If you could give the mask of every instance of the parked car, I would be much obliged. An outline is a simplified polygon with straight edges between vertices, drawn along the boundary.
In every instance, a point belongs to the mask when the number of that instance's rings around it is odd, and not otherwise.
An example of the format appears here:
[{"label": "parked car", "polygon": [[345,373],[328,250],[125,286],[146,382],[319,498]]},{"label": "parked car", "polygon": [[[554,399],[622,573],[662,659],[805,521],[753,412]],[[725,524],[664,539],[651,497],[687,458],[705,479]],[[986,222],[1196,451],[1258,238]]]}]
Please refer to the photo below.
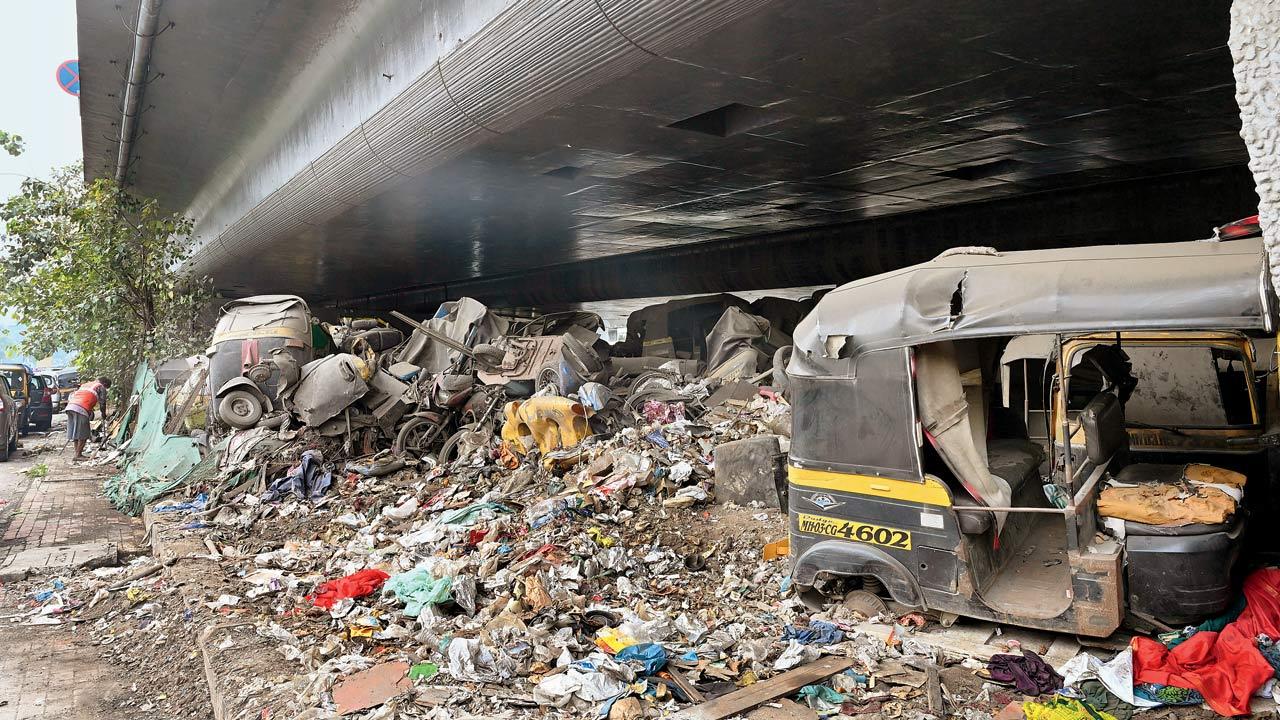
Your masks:
[{"label": "parked car", "polygon": [[7,376],[0,374],[0,462],[5,461],[17,450],[18,440],[18,427],[17,404],[9,388]]},{"label": "parked car", "polygon": [[53,414],[57,405],[53,401],[54,387],[46,376],[39,374],[33,374],[30,379],[31,394],[26,409],[26,416],[22,425],[23,431],[27,432],[33,427],[39,431],[47,431],[51,428]]},{"label": "parked car", "polygon": [[60,397],[60,405],[59,410],[64,411],[71,394],[80,387],[81,381],[77,368],[69,367],[56,371],[58,389]]},{"label": "parked car", "polygon": [[51,397],[53,405],[53,412],[57,413],[63,411],[65,407],[66,398],[69,397],[69,393],[63,393],[58,383],[57,373],[54,371],[39,371],[36,373],[44,379],[51,392]]},{"label": "parked car", "polygon": [[18,433],[23,434],[27,433],[27,407],[31,394],[31,380],[33,373],[30,367],[20,363],[2,363],[0,367],[0,376],[4,377],[7,382],[13,399],[16,405]]}]

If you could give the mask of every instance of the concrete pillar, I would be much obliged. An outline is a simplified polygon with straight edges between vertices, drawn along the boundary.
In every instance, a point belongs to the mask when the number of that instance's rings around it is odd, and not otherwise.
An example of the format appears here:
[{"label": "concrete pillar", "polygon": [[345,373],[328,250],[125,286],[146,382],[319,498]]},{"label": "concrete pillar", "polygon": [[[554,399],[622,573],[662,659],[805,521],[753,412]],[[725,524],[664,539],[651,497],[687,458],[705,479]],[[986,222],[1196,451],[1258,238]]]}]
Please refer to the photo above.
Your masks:
[{"label": "concrete pillar", "polygon": [[1242,123],[1241,134],[1249,153],[1249,167],[1254,177],[1259,198],[1259,215],[1272,270],[1272,284],[1280,289],[1280,0],[1234,0],[1231,9],[1231,24],[1229,44],[1233,59],[1237,101],[1240,108]]}]

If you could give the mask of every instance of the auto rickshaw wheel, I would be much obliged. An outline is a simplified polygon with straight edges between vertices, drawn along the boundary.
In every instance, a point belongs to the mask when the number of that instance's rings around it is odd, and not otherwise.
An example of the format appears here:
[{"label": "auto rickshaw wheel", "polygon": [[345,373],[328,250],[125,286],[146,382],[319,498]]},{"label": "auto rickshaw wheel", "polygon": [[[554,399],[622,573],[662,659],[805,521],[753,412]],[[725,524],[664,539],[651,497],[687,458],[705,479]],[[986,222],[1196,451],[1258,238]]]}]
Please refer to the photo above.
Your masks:
[{"label": "auto rickshaw wheel", "polygon": [[540,391],[544,388],[551,387],[556,395],[560,396],[564,395],[560,374],[557,368],[553,366],[546,366],[540,370],[535,383],[535,392]]},{"label": "auto rickshaw wheel", "polygon": [[424,417],[414,417],[404,424],[399,432],[393,445],[393,453],[398,456],[412,454],[420,457],[434,452],[441,448],[447,439],[444,425],[442,421],[436,419]]},{"label": "auto rickshaw wheel", "polygon": [[859,589],[848,592],[843,599],[843,603],[846,608],[867,618],[871,618],[888,611],[888,606],[884,599],[866,590]]},{"label": "auto rickshaw wheel", "polygon": [[252,427],[261,419],[264,410],[260,400],[250,392],[238,389],[229,391],[223,396],[218,405],[218,417],[229,426],[239,429],[246,429]]}]

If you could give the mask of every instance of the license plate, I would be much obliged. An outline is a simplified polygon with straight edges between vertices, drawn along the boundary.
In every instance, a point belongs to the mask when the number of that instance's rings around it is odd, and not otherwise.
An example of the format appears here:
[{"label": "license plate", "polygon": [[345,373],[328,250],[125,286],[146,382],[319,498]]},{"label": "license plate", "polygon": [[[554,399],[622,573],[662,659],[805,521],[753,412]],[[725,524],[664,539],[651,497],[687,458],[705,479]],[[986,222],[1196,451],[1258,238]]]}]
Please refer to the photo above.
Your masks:
[{"label": "license plate", "polygon": [[803,513],[798,513],[797,518],[797,527],[800,532],[840,538],[853,541],[906,550],[911,550],[911,533],[903,530]]}]

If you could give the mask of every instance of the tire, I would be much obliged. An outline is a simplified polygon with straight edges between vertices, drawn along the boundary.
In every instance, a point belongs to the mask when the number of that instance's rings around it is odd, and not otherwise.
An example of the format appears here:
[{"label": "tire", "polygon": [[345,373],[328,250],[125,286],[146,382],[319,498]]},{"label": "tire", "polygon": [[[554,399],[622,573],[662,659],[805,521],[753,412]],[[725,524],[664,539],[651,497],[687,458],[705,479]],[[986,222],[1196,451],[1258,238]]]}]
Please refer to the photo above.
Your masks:
[{"label": "tire", "polygon": [[457,453],[458,447],[462,440],[480,431],[473,427],[464,427],[451,435],[441,448],[437,456],[438,465],[446,465],[451,463],[458,459]]},{"label": "tire", "polygon": [[441,421],[432,418],[414,417],[404,424],[398,433],[393,445],[393,453],[397,456],[412,454],[419,456],[429,454],[442,448],[448,437]]},{"label": "tire", "polygon": [[11,455],[16,449],[17,442],[16,433],[13,438],[6,441],[2,450],[0,448],[0,462],[5,462],[9,460]]},{"label": "tire", "polygon": [[37,430],[44,432],[49,432],[51,429],[52,422],[51,418],[45,420],[37,425]]},{"label": "tire", "polygon": [[219,402],[217,412],[219,419],[224,423],[234,428],[245,429],[252,427],[261,419],[264,409],[259,398],[247,391],[236,389],[228,392]]},{"label": "tire", "polygon": [[548,387],[552,388],[555,395],[564,396],[563,388],[564,384],[561,379],[559,371],[554,365],[549,365],[543,367],[538,373],[535,384],[535,393],[539,392]]}]

